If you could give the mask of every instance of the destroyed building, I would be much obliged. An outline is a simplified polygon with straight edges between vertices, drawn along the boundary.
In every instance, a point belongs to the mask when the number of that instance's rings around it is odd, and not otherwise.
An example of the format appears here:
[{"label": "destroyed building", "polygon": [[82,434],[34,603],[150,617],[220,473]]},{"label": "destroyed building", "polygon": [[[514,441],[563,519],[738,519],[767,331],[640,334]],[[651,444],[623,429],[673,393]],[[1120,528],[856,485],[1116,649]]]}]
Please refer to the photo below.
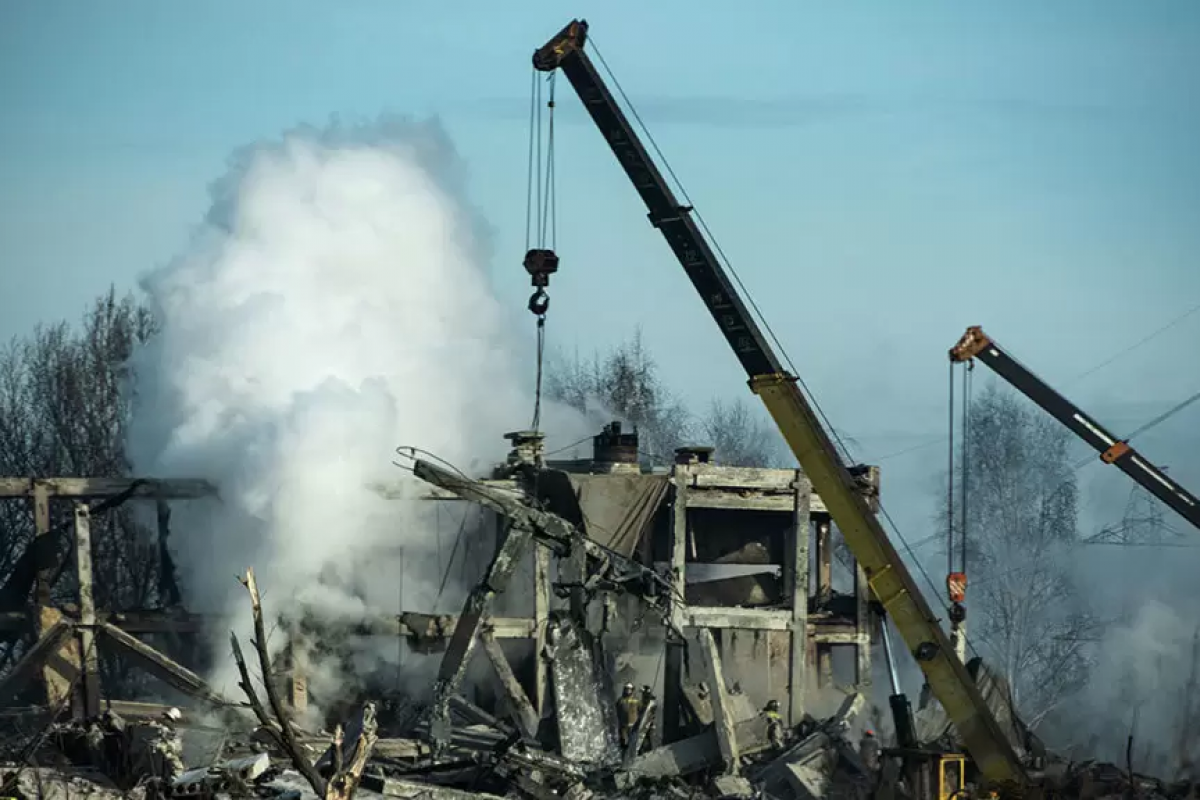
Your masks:
[{"label": "destroyed building", "polygon": [[[637,434],[614,422],[593,438],[591,458],[544,462],[541,455],[542,435],[534,432],[508,434],[514,446],[509,460],[487,484],[511,492],[520,487],[509,474],[523,462],[547,468],[539,483],[544,509],[570,521],[601,546],[669,576],[682,602],[676,610],[680,627],[712,630],[730,687],[736,687],[747,707],[759,710],[771,699],[780,701],[789,722],[799,722],[818,688],[836,686],[855,691],[870,684],[872,628],[868,586],[854,563],[850,591],[834,591],[834,529],[821,501],[799,470],[721,466],[711,448],[682,448],[669,468],[652,469],[640,463]],[[675,737],[696,699],[675,694],[704,692],[701,679],[688,684],[682,649],[667,645],[663,620],[647,613],[636,593],[610,592],[589,607],[591,627],[619,644],[609,671],[617,684],[650,685],[661,700],[663,736]],[[521,677],[542,697],[545,667],[531,655],[544,649],[546,620],[560,600],[554,586],[563,583],[548,552],[538,550],[524,570],[532,585],[532,604],[526,604],[518,591],[498,601],[509,652],[536,673]],[[880,472],[874,467],[861,472],[864,495],[877,498]],[[451,493],[435,490],[430,498],[450,500]]]},{"label": "destroyed building", "polygon": [[[518,726],[534,741],[550,736],[564,757],[584,763],[608,764],[617,754],[612,708],[620,683],[649,686],[656,700],[642,750],[691,740],[682,770],[706,769],[732,751],[695,746],[695,737],[723,725],[734,749],[739,727],[750,753],[767,745],[760,711],[771,699],[779,702],[788,727],[799,725],[818,689],[836,684],[851,692],[870,683],[871,614],[861,570],[850,592],[834,591],[834,540],[829,516],[800,471],[720,466],[709,447],[681,448],[672,467],[651,469],[639,464],[637,434],[614,422],[592,439],[592,458],[559,462],[543,460],[541,432],[510,433],[511,455],[481,486],[514,498],[523,496],[522,470],[537,475],[535,506],[602,551],[647,569],[641,576],[571,569],[577,556],[539,541],[515,566],[516,578],[478,622],[479,651],[496,672],[493,686],[460,686],[451,702],[457,716]],[[108,712],[135,719],[159,719],[168,705],[107,698],[100,683],[95,646],[82,640],[93,629],[173,687],[200,702],[184,718],[195,719],[206,709],[238,705],[217,695],[187,666],[134,636],[165,632],[188,640],[204,633],[205,621],[178,608],[112,616],[90,603],[88,566],[90,498],[157,498],[165,542],[169,497],[202,497],[212,489],[201,482],[102,481],[77,480],[9,482],[5,493],[13,499],[32,497],[39,516],[54,497],[70,497],[76,509],[71,524],[47,530],[44,536],[73,537],[79,600],[59,608],[47,604],[36,620],[50,620],[2,683],[8,701],[40,675],[46,716],[83,724]],[[416,650],[446,659],[459,620],[413,608],[364,626],[354,634],[405,637]],[[280,678],[293,713],[303,713],[308,701],[302,645],[281,662]],[[30,581],[36,597],[50,575],[44,567],[11,576],[12,593]],[[660,574],[678,602],[650,603],[656,589],[643,585],[648,574]],[[864,495],[878,494],[878,469],[861,471]],[[429,503],[463,499],[444,488],[430,488]],[[13,612],[5,618],[12,635],[24,629],[29,618]],[[752,570],[752,574],[711,577],[713,568]],[[665,777],[681,771],[674,755],[660,767]],[[841,670],[834,669],[837,648],[849,653]],[[495,533],[512,524],[498,513]],[[189,651],[172,648],[184,663]]]}]

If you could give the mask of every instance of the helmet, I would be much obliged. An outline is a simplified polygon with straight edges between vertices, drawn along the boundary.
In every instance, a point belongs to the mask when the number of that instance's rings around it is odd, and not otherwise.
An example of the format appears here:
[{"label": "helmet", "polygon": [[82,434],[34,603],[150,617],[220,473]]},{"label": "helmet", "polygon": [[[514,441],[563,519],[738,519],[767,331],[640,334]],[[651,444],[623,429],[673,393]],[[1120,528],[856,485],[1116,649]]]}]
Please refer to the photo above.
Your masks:
[{"label": "helmet", "polygon": [[173,707],[166,709],[163,713],[163,717],[173,722],[179,721],[182,717],[182,713],[178,708]]},{"label": "helmet", "polygon": [[626,683],[623,688],[624,694],[630,694],[634,692],[635,686],[631,683]]},{"label": "helmet", "polygon": [[868,737],[872,737],[875,735],[873,730],[867,728],[864,732],[864,736]]},{"label": "helmet", "polygon": [[777,711],[780,706],[778,699],[770,699],[767,704],[767,709],[773,711]]}]

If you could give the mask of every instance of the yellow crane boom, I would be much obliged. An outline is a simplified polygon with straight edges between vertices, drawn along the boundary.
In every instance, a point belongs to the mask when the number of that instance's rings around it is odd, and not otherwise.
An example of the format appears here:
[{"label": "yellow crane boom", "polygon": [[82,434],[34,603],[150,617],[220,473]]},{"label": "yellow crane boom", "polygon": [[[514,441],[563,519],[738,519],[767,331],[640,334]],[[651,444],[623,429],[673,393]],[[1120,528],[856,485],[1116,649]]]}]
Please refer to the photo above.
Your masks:
[{"label": "yellow crane boom", "polygon": [[748,374],[750,387],[761,398],[816,492],[821,496],[850,549],[866,573],[873,594],[891,618],[984,777],[994,784],[1025,784],[1027,779],[1021,764],[900,557],[865,500],[793,376],[788,373],[768,343],[687,207],[681,206],[586,53],[587,22],[576,19],[534,54],[532,62],[538,71],[562,70],[646,205],[651,223],[662,233]]}]

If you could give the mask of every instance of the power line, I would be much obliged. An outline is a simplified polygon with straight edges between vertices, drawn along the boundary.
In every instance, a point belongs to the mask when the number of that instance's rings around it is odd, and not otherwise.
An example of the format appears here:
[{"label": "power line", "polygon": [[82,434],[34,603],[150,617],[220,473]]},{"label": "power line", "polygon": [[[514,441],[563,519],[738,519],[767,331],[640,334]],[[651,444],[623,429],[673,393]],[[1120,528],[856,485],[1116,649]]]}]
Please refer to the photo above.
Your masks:
[{"label": "power line", "polygon": [[1076,382],[1091,375],[1118,360],[1129,353],[1141,347],[1200,311],[1200,302],[1135,343],[1122,350],[1082,373],[1066,381],[1064,385]]},{"label": "power line", "polygon": [[[1131,345],[1110,356],[1091,368],[1061,383],[1062,386],[1073,384],[1105,368],[1131,352],[1143,346],[1200,311],[1200,302],[1193,306],[1167,323]],[[876,464],[946,442],[946,435],[942,434],[933,436],[926,441],[868,460]],[[1180,404],[1185,407],[1200,397],[1199,393]],[[1139,429],[1126,438],[1131,438],[1145,430]],[[1158,424],[1161,420],[1154,420],[1150,425]],[[1178,409],[1174,409],[1168,414],[1173,414]]]}]

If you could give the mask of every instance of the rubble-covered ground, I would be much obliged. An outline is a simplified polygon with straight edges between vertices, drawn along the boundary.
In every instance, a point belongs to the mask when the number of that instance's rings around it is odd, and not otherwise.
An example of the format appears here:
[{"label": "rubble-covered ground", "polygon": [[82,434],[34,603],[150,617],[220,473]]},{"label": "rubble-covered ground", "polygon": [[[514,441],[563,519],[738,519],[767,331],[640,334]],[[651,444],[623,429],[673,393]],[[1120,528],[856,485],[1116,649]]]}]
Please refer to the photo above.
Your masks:
[{"label": "rubble-covered ground", "polygon": [[[608,797],[637,798],[748,797],[763,798],[910,798],[899,761],[854,739],[850,733],[864,702],[861,696],[850,694],[835,715],[823,720],[807,718],[793,729],[772,731],[772,721],[734,696],[730,698],[736,755],[731,762],[713,724],[678,742],[636,753],[633,747],[593,762],[566,759],[548,742],[556,737],[544,726],[533,741],[459,697],[455,700],[451,741],[438,753],[431,747],[419,708],[407,716],[413,721],[403,736],[389,730],[374,743],[356,796],[453,800],[493,797],[588,800]],[[226,731],[180,723],[170,719],[126,720],[109,711],[94,720],[55,723],[8,754],[13,763],[0,764],[1,796],[19,798],[211,798],[315,798],[319,795],[267,732],[234,714]],[[1111,764],[1059,761],[1049,755],[1033,774],[1041,786],[1061,797],[1194,798],[1198,788],[1189,782],[1167,784]],[[328,778],[333,769],[332,731],[318,735],[297,731],[304,755]],[[341,755],[349,763],[360,741],[361,715],[348,723]]]}]

